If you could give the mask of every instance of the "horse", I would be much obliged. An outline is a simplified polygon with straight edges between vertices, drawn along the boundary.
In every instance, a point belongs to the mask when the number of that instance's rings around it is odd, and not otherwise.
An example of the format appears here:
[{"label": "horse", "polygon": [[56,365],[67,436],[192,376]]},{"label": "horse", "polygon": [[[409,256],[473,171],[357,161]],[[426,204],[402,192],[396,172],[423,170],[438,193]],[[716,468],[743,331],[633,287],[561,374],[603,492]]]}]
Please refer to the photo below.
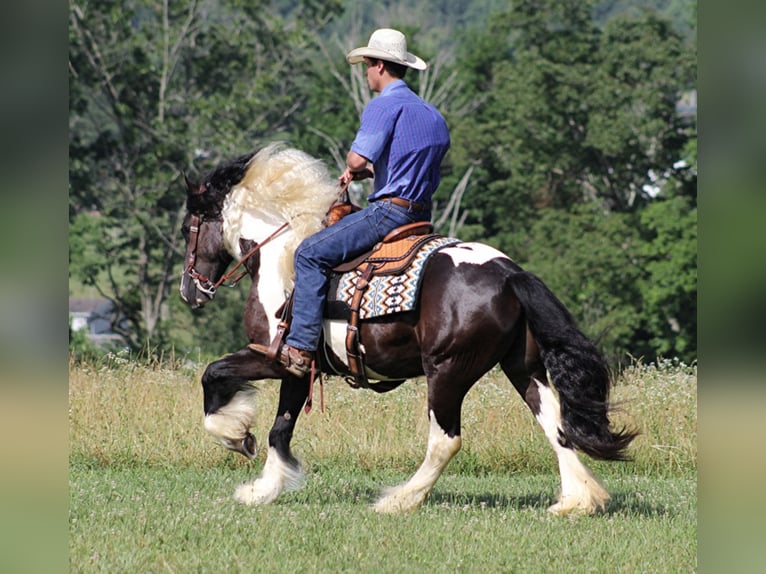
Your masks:
[{"label": "horse", "polygon": [[[424,503],[442,472],[461,447],[461,407],[467,392],[497,363],[536,418],[557,457],[560,479],[559,497],[547,510],[558,515],[603,511],[610,495],[579,455],[578,451],[598,460],[629,460],[627,450],[636,433],[625,428],[614,429],[610,419],[610,370],[597,346],[580,330],[569,311],[538,277],[524,270],[505,254],[482,243],[458,242],[437,250],[425,264],[418,304],[414,310],[361,321],[358,332],[365,351],[365,365],[370,381],[395,381],[386,391],[407,379],[426,377],[429,430],[425,459],[408,481],[386,489],[372,507],[379,513],[414,511]],[[186,178],[186,213],[181,230],[186,243],[186,260],[180,286],[181,298],[194,309],[209,303],[224,280],[230,280],[234,261],[252,281],[243,317],[249,343],[269,345],[279,331],[281,311],[294,282],[292,259],[298,243],[327,224],[325,216],[338,197],[338,184],[320,160],[284,144],[274,144],[218,165],[197,184]],[[209,364],[202,374],[204,428],[224,446],[253,460],[258,448],[251,430],[255,414],[254,380],[281,380],[276,417],[268,435],[268,452],[259,478],[236,487],[235,498],[246,505],[267,504],[303,484],[302,466],[289,447],[300,412],[310,399],[313,377],[296,377],[248,346]],[[336,363],[345,363],[344,320],[324,320],[324,351]],[[331,376],[339,374],[320,363],[318,368]]]}]

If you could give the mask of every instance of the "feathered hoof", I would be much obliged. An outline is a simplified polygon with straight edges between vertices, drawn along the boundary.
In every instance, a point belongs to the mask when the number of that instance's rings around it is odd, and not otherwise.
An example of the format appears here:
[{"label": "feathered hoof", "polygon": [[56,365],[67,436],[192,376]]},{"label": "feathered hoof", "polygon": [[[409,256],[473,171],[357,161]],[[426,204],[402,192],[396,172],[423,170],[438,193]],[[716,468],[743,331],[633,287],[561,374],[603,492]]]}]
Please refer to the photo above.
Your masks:
[{"label": "feathered hoof", "polygon": [[583,515],[588,516],[593,515],[600,511],[604,511],[606,502],[608,499],[608,497],[597,501],[592,499],[584,500],[561,499],[547,509],[548,512],[557,516],[578,515]]},{"label": "feathered hoof", "polygon": [[259,483],[259,479],[255,481],[238,486],[234,494],[234,498],[239,502],[246,505],[255,506],[270,504],[279,496],[279,492],[272,489],[263,488]]},{"label": "feathered hoof", "polygon": [[375,512],[382,514],[398,514],[414,512],[422,506],[429,493],[403,493],[395,491],[384,495],[372,506]]}]

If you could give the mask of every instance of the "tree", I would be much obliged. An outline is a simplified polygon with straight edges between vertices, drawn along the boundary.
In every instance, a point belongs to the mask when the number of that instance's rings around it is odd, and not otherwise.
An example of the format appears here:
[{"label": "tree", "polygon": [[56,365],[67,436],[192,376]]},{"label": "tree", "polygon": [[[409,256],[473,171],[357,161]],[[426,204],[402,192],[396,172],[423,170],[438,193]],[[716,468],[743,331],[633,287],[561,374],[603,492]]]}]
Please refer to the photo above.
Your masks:
[{"label": "tree", "polygon": [[565,304],[577,319],[584,331],[598,342],[614,365],[620,362],[627,353],[634,353],[636,332],[642,327],[641,293],[639,283],[644,274],[641,256],[642,242],[631,214],[607,212],[593,202],[576,205],[570,209],[545,209],[530,230],[528,260],[523,266],[541,277]]},{"label": "tree", "polygon": [[[696,325],[690,320],[696,288],[689,276],[697,267],[688,254],[696,251],[696,235],[690,228],[696,220],[696,177],[676,168],[697,140],[695,118],[680,114],[676,104],[694,84],[694,53],[667,21],[650,12],[613,19],[602,28],[592,19],[590,1],[518,0],[510,11],[492,18],[489,33],[473,32],[457,62],[468,97],[480,104],[469,121],[459,122],[453,133],[453,158],[457,169],[477,160],[473,186],[465,192],[471,208],[464,229],[468,238],[482,238],[506,251],[524,266],[539,271],[590,334],[599,338],[615,361],[625,352],[650,356],[665,352],[683,352],[686,358],[696,339]],[[676,193],[688,198],[655,206],[657,189],[665,181],[672,182]],[[653,282],[674,274],[680,284]],[[674,250],[668,249],[673,240],[683,243]],[[643,314],[654,313],[656,318],[648,321]],[[667,227],[674,217],[677,227]]]},{"label": "tree", "polygon": [[[194,0],[178,3],[131,0],[121,2],[80,0],[70,2],[70,274],[112,300],[131,326],[125,334],[133,347],[169,345],[170,308],[166,303],[178,278],[182,256],[178,227],[184,199],[180,178],[182,169],[193,175],[200,171],[199,164],[211,166],[221,159],[243,153],[289,129],[291,118],[305,100],[300,71],[311,67],[305,47],[306,30],[286,31],[284,22],[266,8],[269,2]],[[326,10],[336,8],[334,0],[298,2],[319,23],[325,18]]]},{"label": "tree", "polygon": [[613,210],[631,210],[636,202],[647,203],[652,197],[644,188],[651,183],[651,174],[665,172],[682,158],[688,141],[696,136],[696,125],[678,112],[677,105],[686,91],[694,85],[694,54],[685,48],[682,38],[673,31],[669,22],[650,12],[646,12],[637,18],[618,17],[607,24],[599,48],[589,101],[590,111],[586,128],[585,148],[590,157],[583,179],[583,185],[591,197],[604,200]]},{"label": "tree", "polygon": [[[238,156],[274,139],[286,140],[317,157],[332,158],[340,169],[368,94],[363,79],[342,57],[349,48],[364,43],[372,29],[385,23],[406,30],[412,50],[431,61],[431,71],[407,78],[425,98],[439,104],[450,125],[453,144],[444,164],[442,184],[434,197],[439,231],[496,245],[545,278],[590,333],[617,349],[639,354],[680,353],[690,357],[697,337],[691,302],[696,292],[694,249],[696,212],[696,120],[675,108],[679,97],[695,88],[694,50],[665,19],[641,10],[605,22],[593,16],[593,1],[520,0],[484,21],[475,16],[508,5],[500,0],[473,0],[455,13],[448,2],[416,2],[406,9],[356,2],[342,19],[336,17],[343,0],[246,1],[188,0],[177,2],[71,0],[70,9],[70,276],[107,296],[129,320],[132,346],[193,346],[196,326],[206,320],[208,311],[182,313],[174,292],[182,258],[178,220],[183,208],[182,170],[194,178],[223,159]],[[234,293],[214,306],[216,337],[224,349],[239,345],[240,330],[223,346],[222,340],[239,320],[242,293]],[[656,1],[660,8],[687,13],[688,0]],[[437,9],[445,14],[438,27],[420,16]],[[634,3],[612,3],[600,13],[606,14]],[[581,275],[596,269],[601,276],[584,281]]]}]

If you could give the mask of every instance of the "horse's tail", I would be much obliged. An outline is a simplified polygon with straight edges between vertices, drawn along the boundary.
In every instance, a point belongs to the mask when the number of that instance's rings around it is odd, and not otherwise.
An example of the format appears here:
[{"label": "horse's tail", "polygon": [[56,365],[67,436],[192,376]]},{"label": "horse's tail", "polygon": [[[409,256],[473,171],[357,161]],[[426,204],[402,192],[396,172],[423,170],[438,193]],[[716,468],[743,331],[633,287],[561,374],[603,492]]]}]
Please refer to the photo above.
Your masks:
[{"label": "horse's tail", "polygon": [[628,460],[626,449],[637,434],[625,429],[614,431],[610,429],[609,410],[610,372],[605,360],[593,342],[588,339],[577,326],[570,312],[538,277],[528,272],[517,272],[510,276],[511,285],[524,310],[529,328],[540,349],[543,363],[559,395],[564,439],[562,443],[568,444],[597,459],[608,460]]}]

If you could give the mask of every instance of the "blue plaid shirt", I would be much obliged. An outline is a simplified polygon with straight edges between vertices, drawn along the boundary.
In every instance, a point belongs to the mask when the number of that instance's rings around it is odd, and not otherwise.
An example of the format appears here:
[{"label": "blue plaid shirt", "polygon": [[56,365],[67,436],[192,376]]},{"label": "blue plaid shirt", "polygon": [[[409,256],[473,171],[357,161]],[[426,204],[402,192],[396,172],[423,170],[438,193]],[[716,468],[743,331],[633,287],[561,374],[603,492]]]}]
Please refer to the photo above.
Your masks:
[{"label": "blue plaid shirt", "polygon": [[350,149],[373,163],[375,175],[373,192],[368,198],[368,202],[389,196],[429,203],[440,182],[440,164],[450,145],[450,136],[445,120],[435,107],[427,103],[417,95],[400,79],[389,84],[374,98],[367,105],[362,115],[361,126]]}]

